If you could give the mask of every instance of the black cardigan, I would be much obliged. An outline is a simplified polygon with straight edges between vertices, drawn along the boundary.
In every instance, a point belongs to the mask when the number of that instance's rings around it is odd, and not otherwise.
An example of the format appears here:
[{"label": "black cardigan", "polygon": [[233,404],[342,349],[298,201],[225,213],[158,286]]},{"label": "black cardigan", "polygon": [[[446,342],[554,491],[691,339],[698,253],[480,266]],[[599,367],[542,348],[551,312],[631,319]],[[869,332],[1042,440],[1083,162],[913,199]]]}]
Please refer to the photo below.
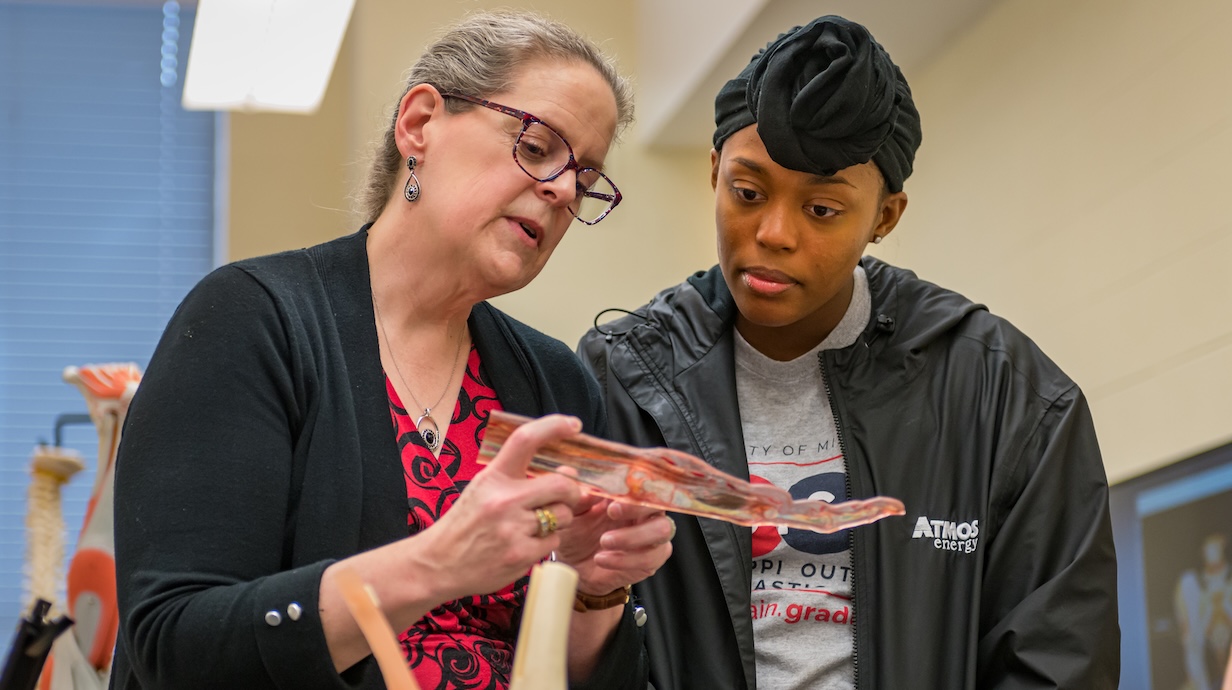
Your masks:
[{"label": "black cardigan", "polygon": [[[118,597],[121,619],[112,679],[113,688],[316,688],[383,687],[371,656],[339,677],[332,665],[317,611],[320,577],[332,561],[407,537],[407,500],[400,456],[391,423],[372,308],[364,229],[357,233],[315,247],[239,262],[216,270],[201,281],[172,316],[132,403],[119,452],[115,485],[115,524]],[[597,385],[566,346],[480,302],[472,311],[468,324],[487,373],[506,410],[534,416],[558,411],[580,416],[588,433],[604,433],[604,418]],[[603,688],[646,687],[641,635],[628,612],[589,685]],[[294,601],[303,612],[296,620],[286,612]],[[266,622],[270,611],[280,613],[277,626]]]}]

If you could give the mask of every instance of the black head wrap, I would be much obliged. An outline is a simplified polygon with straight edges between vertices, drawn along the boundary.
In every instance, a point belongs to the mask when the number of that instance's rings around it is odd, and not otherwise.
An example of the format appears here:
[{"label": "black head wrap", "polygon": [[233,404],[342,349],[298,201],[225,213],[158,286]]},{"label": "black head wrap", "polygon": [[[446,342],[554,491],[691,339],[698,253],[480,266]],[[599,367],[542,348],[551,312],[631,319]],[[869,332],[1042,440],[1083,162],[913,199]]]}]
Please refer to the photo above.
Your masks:
[{"label": "black head wrap", "polygon": [[863,26],[838,16],[825,16],[782,34],[758,53],[744,70],[721,89],[715,101],[716,129],[713,140],[716,151],[734,133],[754,123],[771,158],[785,168],[829,176],[844,168],[872,160],[879,167],[891,192],[901,191],[904,180],[911,174],[914,155],[921,141],[920,120],[907,83],[897,66]]}]

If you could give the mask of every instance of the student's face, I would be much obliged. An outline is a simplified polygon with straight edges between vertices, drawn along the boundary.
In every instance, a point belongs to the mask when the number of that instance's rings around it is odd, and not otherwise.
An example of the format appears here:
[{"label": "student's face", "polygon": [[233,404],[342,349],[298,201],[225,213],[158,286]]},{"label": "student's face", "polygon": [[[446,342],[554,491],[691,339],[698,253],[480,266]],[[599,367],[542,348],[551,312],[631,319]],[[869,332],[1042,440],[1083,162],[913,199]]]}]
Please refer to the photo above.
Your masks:
[{"label": "student's face", "polygon": [[712,152],[712,184],[715,189],[719,263],[739,310],[737,326],[744,337],[769,356],[784,359],[802,354],[825,338],[846,312],[853,289],[853,270],[874,236],[889,234],[907,204],[904,193],[884,194],[884,181],[879,171],[872,162],[852,166],[825,177],[784,168],[771,159],[753,125],[729,137],[720,152]]}]

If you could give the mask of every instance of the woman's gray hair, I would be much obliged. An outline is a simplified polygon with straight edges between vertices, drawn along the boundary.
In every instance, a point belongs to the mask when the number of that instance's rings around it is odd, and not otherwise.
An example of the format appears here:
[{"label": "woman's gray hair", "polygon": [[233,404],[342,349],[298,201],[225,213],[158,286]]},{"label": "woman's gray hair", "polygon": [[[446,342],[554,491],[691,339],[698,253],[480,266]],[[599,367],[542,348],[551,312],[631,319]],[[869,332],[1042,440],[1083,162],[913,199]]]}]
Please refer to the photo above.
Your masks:
[{"label": "woman's gray hair", "polygon": [[[472,14],[445,30],[410,69],[402,96],[417,84],[429,84],[442,92],[454,91],[482,98],[512,88],[519,69],[528,62],[545,59],[579,62],[592,65],[611,87],[618,108],[617,133],[633,120],[633,93],[629,81],[618,73],[612,60],[591,41],[565,25],[534,13],[504,10]],[[394,132],[400,96],[388,126],[376,147],[365,182],[356,199],[357,209],[365,223],[380,215],[404,163],[395,141]],[[447,99],[446,106],[450,112],[460,112],[475,106],[456,99]]]}]

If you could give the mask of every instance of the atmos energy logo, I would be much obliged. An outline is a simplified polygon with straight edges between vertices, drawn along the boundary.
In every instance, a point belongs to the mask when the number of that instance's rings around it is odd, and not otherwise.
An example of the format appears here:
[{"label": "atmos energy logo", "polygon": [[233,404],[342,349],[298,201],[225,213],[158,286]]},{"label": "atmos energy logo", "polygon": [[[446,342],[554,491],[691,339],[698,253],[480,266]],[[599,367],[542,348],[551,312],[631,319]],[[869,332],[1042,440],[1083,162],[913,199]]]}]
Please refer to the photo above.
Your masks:
[{"label": "atmos energy logo", "polygon": [[939,550],[972,553],[977,548],[979,532],[978,520],[973,520],[969,522],[958,522],[932,519],[925,516],[921,516],[917,519],[911,539],[931,539],[934,547]]}]

